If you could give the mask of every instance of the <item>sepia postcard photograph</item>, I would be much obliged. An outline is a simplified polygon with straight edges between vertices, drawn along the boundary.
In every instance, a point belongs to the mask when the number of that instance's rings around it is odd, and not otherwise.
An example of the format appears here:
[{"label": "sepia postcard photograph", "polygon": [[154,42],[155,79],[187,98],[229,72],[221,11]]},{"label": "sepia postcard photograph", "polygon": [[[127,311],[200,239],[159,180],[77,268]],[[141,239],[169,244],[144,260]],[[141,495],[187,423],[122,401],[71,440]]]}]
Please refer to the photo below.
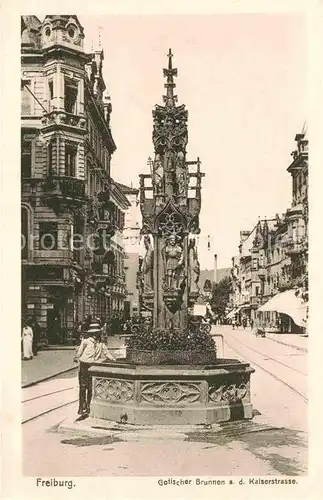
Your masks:
[{"label": "sepia postcard photograph", "polygon": [[[40,13],[16,12],[17,59],[20,99],[14,140],[21,165],[13,165],[18,185],[20,243],[19,276],[20,309],[12,309],[21,330],[16,335],[21,445],[21,484],[26,483],[26,498],[82,497],[81,481],[88,479],[86,498],[147,498],[152,496],[182,498],[243,498],[264,495],[268,498],[291,498],[308,474],[309,397],[308,360],[311,318],[309,267],[310,239],[309,148],[311,144],[309,108],[309,21],[303,11],[153,12],[68,11],[60,15],[49,1]],[[106,495],[96,492],[93,479],[107,485]],[[140,486],[125,487],[131,479],[140,481]],[[320,498],[309,491],[302,498]]]}]

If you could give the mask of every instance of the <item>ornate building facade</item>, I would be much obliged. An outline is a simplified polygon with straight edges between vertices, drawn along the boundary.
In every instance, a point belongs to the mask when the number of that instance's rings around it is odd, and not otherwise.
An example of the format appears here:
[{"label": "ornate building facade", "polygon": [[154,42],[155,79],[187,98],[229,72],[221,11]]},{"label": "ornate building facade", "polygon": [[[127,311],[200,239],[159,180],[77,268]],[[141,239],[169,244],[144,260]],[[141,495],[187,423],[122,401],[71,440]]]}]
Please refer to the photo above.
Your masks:
[{"label": "ornate building facade", "polygon": [[139,292],[137,285],[137,274],[139,266],[139,261],[142,251],[140,241],[140,217],[141,217],[138,197],[139,189],[119,183],[119,187],[127,198],[130,206],[125,215],[125,221],[123,235],[125,255],[125,265],[124,267],[126,279],[127,296],[125,300],[124,315],[126,320],[139,314],[140,307]]},{"label": "ornate building facade", "polygon": [[[239,256],[232,259],[232,265],[231,274],[233,282],[233,292],[231,296],[231,305],[239,317],[245,315],[255,321],[257,309],[274,295],[287,290],[295,288],[301,288],[306,299],[307,295],[308,281],[308,151],[307,128],[305,124],[301,133],[296,135],[297,149],[292,152],[293,161],[286,170],[292,175],[292,200],[291,207],[282,216],[276,215],[272,220],[259,220],[252,231],[240,231]],[[268,313],[268,321],[272,330],[279,328],[276,314]],[[289,328],[294,327],[289,320]]]},{"label": "ornate building facade", "polygon": [[115,310],[122,310],[125,296],[124,255],[122,234],[125,212],[129,206],[127,198],[111,177],[111,157],[116,148],[110,128],[110,116],[112,109],[102,74],[104,56],[102,50],[87,54],[83,50],[84,32],[76,16],[47,16],[42,23],[36,16],[23,16],[21,23],[21,66],[22,76],[21,95],[21,175],[22,197],[21,217],[22,235],[22,315],[35,317],[49,343],[63,343],[69,340],[76,324],[88,314],[103,317]]}]

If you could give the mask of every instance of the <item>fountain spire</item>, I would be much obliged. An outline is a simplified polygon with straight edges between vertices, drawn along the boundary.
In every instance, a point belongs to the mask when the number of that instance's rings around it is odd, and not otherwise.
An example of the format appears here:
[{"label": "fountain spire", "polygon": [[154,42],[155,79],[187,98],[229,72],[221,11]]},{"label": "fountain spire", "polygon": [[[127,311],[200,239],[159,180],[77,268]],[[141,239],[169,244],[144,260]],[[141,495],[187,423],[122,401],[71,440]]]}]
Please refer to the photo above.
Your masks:
[{"label": "fountain spire", "polygon": [[177,72],[177,68],[172,68],[172,59],[173,55],[170,47],[168,54],[167,53],[168,59],[168,68],[163,68],[163,75],[168,79],[164,85],[168,92],[163,97],[164,102],[167,107],[175,107],[175,103],[177,102],[177,97],[174,93],[174,89],[176,85],[174,81],[174,77],[177,77],[178,73]]}]

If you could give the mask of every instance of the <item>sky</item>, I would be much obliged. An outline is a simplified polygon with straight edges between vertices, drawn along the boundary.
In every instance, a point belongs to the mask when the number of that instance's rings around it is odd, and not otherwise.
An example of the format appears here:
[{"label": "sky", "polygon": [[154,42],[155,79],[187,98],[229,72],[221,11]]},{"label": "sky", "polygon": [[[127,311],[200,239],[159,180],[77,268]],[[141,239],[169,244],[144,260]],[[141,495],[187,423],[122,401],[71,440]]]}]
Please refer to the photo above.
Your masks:
[{"label": "sky", "polygon": [[[85,51],[98,47],[100,30],[101,46],[104,52],[104,79],[112,101],[111,128],[117,147],[112,159],[112,177],[121,182],[138,185],[138,173],[149,173],[147,158],[153,155],[152,132],[152,111],[155,104],[161,104],[164,91],[162,69],[167,66],[167,53],[170,47],[174,55],[173,64],[179,70],[175,85],[179,104],[185,104],[188,111],[188,135],[187,160],[195,160],[199,155],[205,173],[200,221],[199,254],[202,269],[212,268],[214,252],[218,254],[218,268],[231,266],[231,257],[238,254],[239,230],[252,229],[260,217],[270,218],[290,207],[292,195],[291,177],[286,170],[291,161],[290,153],[295,147],[294,136],[300,131],[307,116],[307,36],[305,18],[299,15],[263,14],[217,15],[178,15],[78,16],[85,33]],[[210,234],[211,250],[206,246]]]}]

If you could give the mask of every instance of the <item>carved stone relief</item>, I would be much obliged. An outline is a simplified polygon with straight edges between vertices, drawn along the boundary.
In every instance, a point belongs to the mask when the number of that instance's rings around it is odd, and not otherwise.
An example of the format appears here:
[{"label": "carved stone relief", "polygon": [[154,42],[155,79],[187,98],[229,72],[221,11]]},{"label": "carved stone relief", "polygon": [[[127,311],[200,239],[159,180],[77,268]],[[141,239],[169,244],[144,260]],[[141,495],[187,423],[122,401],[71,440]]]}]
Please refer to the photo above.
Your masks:
[{"label": "carved stone relief", "polygon": [[230,385],[212,386],[209,387],[209,400],[215,403],[219,403],[221,402],[229,404],[232,403],[236,403],[243,400],[249,399],[249,385],[245,383],[237,384],[234,383]]},{"label": "carved stone relief", "polygon": [[94,380],[94,399],[99,399],[104,400],[111,403],[124,403],[133,399],[134,395],[134,382],[130,382],[122,380],[101,378],[95,377]]},{"label": "carved stone relief", "polygon": [[184,382],[180,383],[172,382],[150,382],[141,384],[140,398],[141,402],[146,402],[156,404],[156,403],[172,405],[194,403],[199,401],[201,393],[201,387],[199,383],[189,383]]}]

